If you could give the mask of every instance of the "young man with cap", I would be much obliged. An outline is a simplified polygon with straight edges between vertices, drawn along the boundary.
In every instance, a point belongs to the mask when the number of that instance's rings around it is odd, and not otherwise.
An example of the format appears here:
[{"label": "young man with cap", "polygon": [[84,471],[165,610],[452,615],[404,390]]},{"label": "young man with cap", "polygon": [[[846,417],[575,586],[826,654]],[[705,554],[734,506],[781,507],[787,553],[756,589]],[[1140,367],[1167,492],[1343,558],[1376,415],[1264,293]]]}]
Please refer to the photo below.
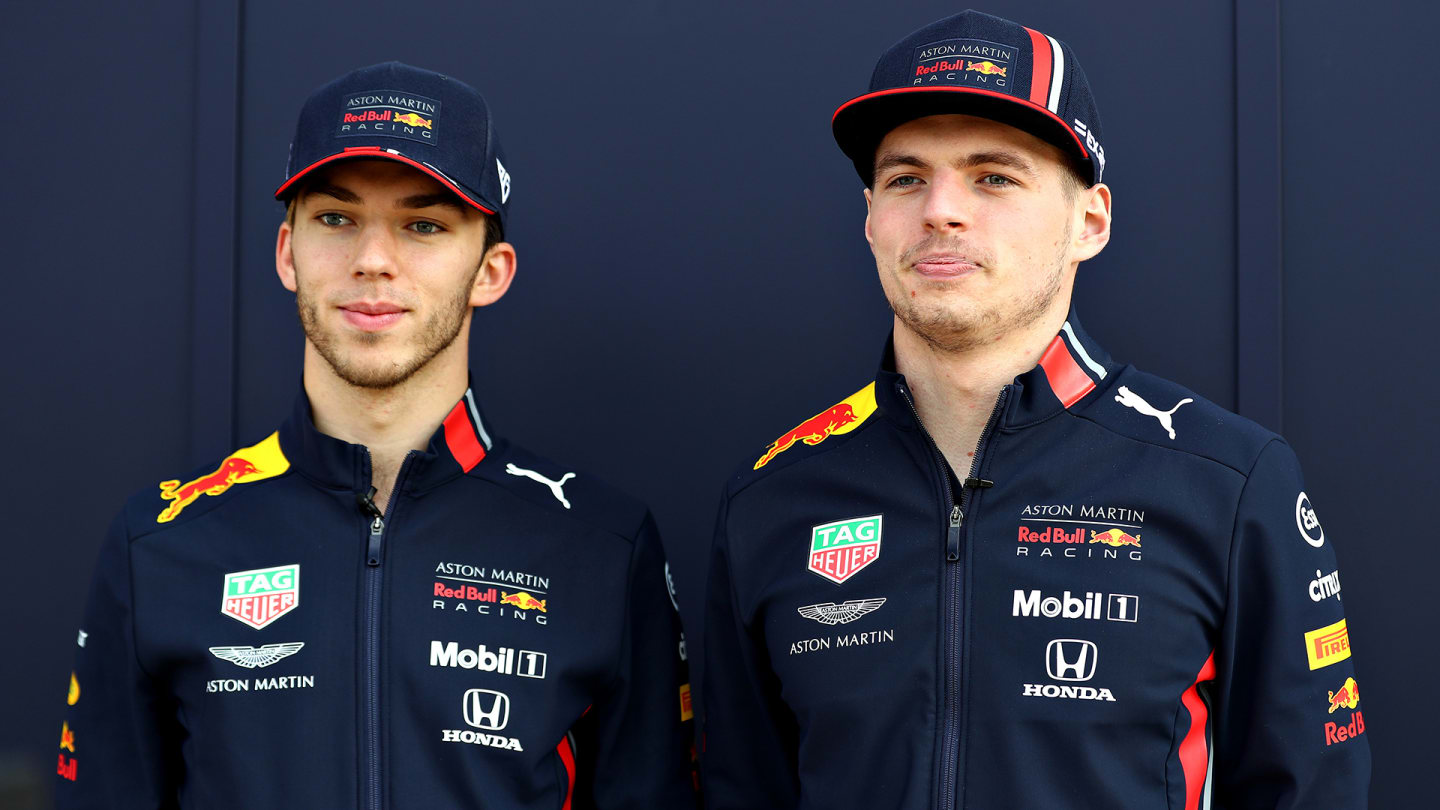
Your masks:
[{"label": "young man with cap", "polygon": [[57,770],[59,807],[688,807],[695,803],[687,761],[683,648],[655,526],[646,508],[593,478],[509,444],[482,415],[466,372],[471,309],[498,301],[515,275],[515,248],[502,240],[512,188],[489,109],[477,91],[454,79],[394,62],[353,71],[312,94],[300,114],[285,179],[275,196],[290,206],[277,238],[276,265],[283,286],[296,293],[305,342],[302,390],[288,419],[269,437],[130,499],[104,545],[81,630]]},{"label": "young man with cap", "polygon": [[1365,806],[1370,758],[1332,548],[1308,500],[1294,455],[1282,439],[1172,383],[1116,362],[1084,333],[1069,302],[1078,263],[1099,254],[1111,234],[1100,119],[1073,50],[1054,38],[995,17],[967,11],[917,30],[882,55],[867,93],[843,105],[833,117],[834,136],[866,184],[867,235],[895,323],[875,381],[758,450],[726,488],[717,527],[707,601],[702,767],[708,808],[1112,808],[1356,808]]}]

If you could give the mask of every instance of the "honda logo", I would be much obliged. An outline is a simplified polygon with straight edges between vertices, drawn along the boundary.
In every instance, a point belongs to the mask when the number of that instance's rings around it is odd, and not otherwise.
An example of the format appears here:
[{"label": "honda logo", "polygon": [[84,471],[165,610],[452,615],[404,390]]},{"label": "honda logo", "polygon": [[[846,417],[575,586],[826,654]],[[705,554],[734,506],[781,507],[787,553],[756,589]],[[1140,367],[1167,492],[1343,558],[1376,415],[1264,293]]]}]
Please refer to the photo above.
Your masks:
[{"label": "honda logo", "polygon": [[497,691],[481,689],[470,689],[465,693],[463,702],[465,722],[472,727],[488,730],[501,730],[507,725],[510,703],[507,695]]},{"label": "honda logo", "polygon": [[1050,678],[1061,681],[1088,681],[1094,676],[1099,652],[1094,642],[1077,639],[1056,639],[1049,642],[1046,652],[1047,670]]}]

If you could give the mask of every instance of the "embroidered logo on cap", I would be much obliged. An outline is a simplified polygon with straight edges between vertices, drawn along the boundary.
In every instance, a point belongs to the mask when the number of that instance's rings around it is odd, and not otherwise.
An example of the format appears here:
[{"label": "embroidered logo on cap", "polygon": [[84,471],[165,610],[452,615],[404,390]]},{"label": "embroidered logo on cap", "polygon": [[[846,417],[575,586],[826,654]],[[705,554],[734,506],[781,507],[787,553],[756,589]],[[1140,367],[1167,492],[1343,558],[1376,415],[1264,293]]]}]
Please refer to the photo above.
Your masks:
[{"label": "embroidered logo on cap", "polygon": [[336,133],[336,137],[380,135],[403,138],[432,145],[436,144],[440,102],[426,97],[395,91],[381,90],[351,95],[345,99]]},{"label": "embroidered logo on cap", "polygon": [[916,48],[911,71],[912,85],[925,86],[938,84],[970,86],[1017,96],[1014,72],[1017,48],[980,39],[950,39],[927,44]]}]

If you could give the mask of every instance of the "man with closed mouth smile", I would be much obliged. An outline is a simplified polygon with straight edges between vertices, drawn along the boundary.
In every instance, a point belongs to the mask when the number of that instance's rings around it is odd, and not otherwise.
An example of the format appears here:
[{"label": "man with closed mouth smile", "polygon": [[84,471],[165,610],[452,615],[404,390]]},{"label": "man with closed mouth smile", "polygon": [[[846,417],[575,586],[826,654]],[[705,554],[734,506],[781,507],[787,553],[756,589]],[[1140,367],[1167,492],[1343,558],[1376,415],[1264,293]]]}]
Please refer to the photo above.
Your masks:
[{"label": "man with closed mouth smile", "polygon": [[303,388],[279,430],[224,459],[161,482],[130,499],[103,546],[78,640],[57,770],[59,808],[306,807],[694,808],[685,649],[661,546],[648,508],[588,474],[540,457],[506,440],[483,415],[467,369],[471,318],[504,295],[516,273],[516,249],[504,239],[513,185],[489,107],[478,91],[451,77],[393,62],[355,70],[315,91],[300,113],[285,178],[274,195],[288,207],[277,234],[274,263],[282,286],[294,293],[304,335]]},{"label": "man with closed mouth smile", "polygon": [[1112,199],[1100,120],[1087,80],[1069,46],[1050,35],[989,15],[968,10],[918,29],[881,55],[868,91],[838,107],[832,132],[865,186],[865,234],[894,319],[875,380],[755,450],[729,482],[719,511],[707,595],[702,713],[702,772],[708,808],[1210,808],[1364,808],[1371,761],[1333,548],[1305,491],[1296,456],[1282,438],[1172,383],[1113,360],[1082,328],[1070,300],[1079,265],[1100,253],[1111,238]]}]

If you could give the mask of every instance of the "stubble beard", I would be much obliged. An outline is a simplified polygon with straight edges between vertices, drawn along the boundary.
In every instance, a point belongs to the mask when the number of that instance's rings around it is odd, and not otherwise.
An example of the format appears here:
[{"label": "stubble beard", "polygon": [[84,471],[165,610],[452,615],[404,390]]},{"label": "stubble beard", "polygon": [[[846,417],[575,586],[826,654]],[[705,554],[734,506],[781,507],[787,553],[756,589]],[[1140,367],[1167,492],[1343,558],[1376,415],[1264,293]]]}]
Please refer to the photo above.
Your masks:
[{"label": "stubble beard", "polygon": [[[296,265],[297,307],[300,322],[307,339],[338,377],[351,386],[373,390],[389,389],[404,383],[455,342],[470,308],[469,295],[479,268],[469,278],[467,283],[434,311],[408,343],[414,348],[409,354],[384,363],[369,365],[359,362],[344,350],[341,336],[327,329],[320,322],[319,314],[322,304],[311,296],[301,281],[302,271]],[[395,340],[393,336],[383,333],[362,333],[357,334],[358,341],[367,346],[374,346],[385,340]]]},{"label": "stubble beard", "polygon": [[[936,351],[944,353],[962,353],[997,341],[1006,335],[1032,325],[1046,314],[1060,292],[1067,262],[1067,249],[1070,236],[1068,228],[1057,243],[1050,272],[1041,288],[1029,293],[1010,308],[1003,305],[1007,302],[993,302],[977,311],[949,306],[931,299],[923,302],[918,297],[907,297],[900,286],[896,285],[895,294],[887,297],[890,308],[900,322]],[[935,250],[944,240],[927,240],[906,251],[896,264],[896,274],[902,273],[919,257]],[[974,258],[982,268],[993,266],[988,256],[978,256]]]}]

